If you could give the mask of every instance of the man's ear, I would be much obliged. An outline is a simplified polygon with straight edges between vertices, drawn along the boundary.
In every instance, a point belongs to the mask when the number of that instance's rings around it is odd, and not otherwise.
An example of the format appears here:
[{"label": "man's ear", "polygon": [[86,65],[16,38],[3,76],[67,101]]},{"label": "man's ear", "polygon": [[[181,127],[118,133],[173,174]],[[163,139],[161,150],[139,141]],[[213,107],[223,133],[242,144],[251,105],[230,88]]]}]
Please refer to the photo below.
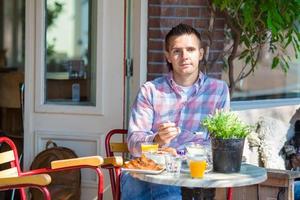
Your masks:
[{"label": "man's ear", "polygon": [[171,63],[170,60],[170,56],[168,51],[164,51],[165,56],[167,61],[170,63]]},{"label": "man's ear", "polygon": [[204,49],[202,48],[200,48],[199,52],[200,60],[201,62],[204,56]]}]

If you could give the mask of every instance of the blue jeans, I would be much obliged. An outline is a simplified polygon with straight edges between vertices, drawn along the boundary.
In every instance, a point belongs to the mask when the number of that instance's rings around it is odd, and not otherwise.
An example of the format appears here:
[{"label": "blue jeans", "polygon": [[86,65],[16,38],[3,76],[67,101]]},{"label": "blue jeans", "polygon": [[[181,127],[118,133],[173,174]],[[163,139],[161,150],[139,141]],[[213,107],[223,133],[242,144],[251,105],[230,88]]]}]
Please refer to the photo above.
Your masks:
[{"label": "blue jeans", "polygon": [[121,176],[121,200],[178,200],[182,199],[181,194],[181,188],[176,186],[170,186],[158,184],[151,183],[142,181],[131,176],[129,173],[123,172]]},{"label": "blue jeans", "polygon": [[295,181],[294,184],[294,200],[300,200],[300,181]]}]

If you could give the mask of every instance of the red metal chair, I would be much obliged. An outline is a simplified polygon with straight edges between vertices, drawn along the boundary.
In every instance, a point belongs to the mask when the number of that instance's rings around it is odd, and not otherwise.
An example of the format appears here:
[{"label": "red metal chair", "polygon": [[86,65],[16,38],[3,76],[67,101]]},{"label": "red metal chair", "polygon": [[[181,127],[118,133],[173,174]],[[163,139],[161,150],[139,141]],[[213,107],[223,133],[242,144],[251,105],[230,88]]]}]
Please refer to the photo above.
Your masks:
[{"label": "red metal chair", "polygon": [[[20,189],[22,198],[24,199],[25,193],[24,188],[29,187],[34,187],[38,189],[43,193],[44,199],[49,200],[51,200],[50,194],[46,186],[51,183],[51,177],[47,174],[39,174],[35,175],[31,175],[18,177],[8,177],[4,178],[1,174],[0,181],[0,191],[3,190]],[[2,155],[0,157],[3,158]]]},{"label": "red metal chair", "polygon": [[[108,157],[120,155],[121,155],[124,161],[125,159],[126,161],[125,156],[129,153],[126,140],[126,136],[128,131],[125,129],[113,129],[106,135],[105,142],[106,156]],[[120,176],[121,172],[120,170],[120,166],[113,166],[112,165],[103,167],[109,170],[110,180],[111,184],[111,188],[114,200],[119,200],[120,198]],[[114,141],[111,140],[114,139]]]},{"label": "red metal chair", "polygon": [[0,153],[0,164],[3,165],[8,164],[9,166],[8,168],[0,171],[0,190],[4,190],[19,189],[20,191],[20,195],[23,200],[27,200],[26,199],[25,187],[35,187],[39,189],[44,194],[44,199],[49,200],[51,199],[50,194],[48,190],[45,186],[51,183],[51,177],[47,174],[35,174],[37,175],[29,174],[23,174],[20,167],[18,155],[15,144],[9,138],[5,137],[0,137],[0,146],[4,145],[5,142],[9,146],[11,150]]},{"label": "red metal chair", "polygon": [[[6,137],[0,137],[0,145],[7,144],[11,150],[1,153],[0,154],[0,164],[9,163],[9,168],[0,171],[0,182],[5,181],[14,181],[12,180],[3,180],[11,177],[15,177],[17,179],[25,181],[25,180],[29,181],[16,186],[20,187],[21,199],[26,200],[26,194],[23,186],[32,186],[37,187],[42,190],[46,200],[51,199],[48,190],[42,187],[43,185],[40,186],[38,182],[30,182],[34,180],[28,177],[33,177],[41,179],[45,186],[49,182],[47,173],[52,172],[68,170],[74,169],[89,168],[95,170],[97,174],[98,178],[98,199],[101,200],[103,199],[103,186],[104,184],[103,175],[99,167],[103,164],[114,163],[120,164],[121,159],[117,157],[107,158],[103,159],[102,157],[98,156],[81,157],[79,158],[61,160],[51,161],[51,168],[44,168],[23,172],[21,170],[19,163],[18,155],[16,147],[13,142],[13,141]],[[0,189],[5,189],[8,187],[0,184]]]}]

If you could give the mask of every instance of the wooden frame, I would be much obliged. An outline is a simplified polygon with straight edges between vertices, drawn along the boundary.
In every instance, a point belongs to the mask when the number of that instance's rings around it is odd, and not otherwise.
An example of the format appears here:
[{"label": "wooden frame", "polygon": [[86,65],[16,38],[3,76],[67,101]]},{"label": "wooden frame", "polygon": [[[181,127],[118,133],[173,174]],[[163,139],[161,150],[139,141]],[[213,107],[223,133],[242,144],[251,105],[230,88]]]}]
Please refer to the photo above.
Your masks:
[{"label": "wooden frame", "polygon": [[[268,176],[267,180],[259,184],[250,186],[240,187],[233,188],[233,199],[244,200],[252,200],[271,199],[275,199],[294,200],[294,181],[296,178],[300,178],[300,172],[285,170],[271,169],[267,169],[267,176]],[[218,188],[216,194],[216,200],[222,200],[226,192],[225,189]]]}]

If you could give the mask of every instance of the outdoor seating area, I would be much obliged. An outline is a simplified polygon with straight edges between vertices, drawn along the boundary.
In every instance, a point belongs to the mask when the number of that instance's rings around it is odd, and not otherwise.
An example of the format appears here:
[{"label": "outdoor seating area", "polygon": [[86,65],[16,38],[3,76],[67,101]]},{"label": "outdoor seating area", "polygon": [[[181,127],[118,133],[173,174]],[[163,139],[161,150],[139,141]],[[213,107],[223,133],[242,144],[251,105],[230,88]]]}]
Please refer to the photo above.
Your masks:
[{"label": "outdoor seating area", "polygon": [[[262,167],[266,169],[266,179],[260,183],[241,187],[232,187],[232,199],[238,199],[249,200],[275,198],[292,200],[294,197],[294,181],[298,178],[300,178],[300,172],[286,170],[284,159],[279,154],[285,142],[294,135],[293,127],[290,123],[286,123],[282,120],[266,116],[258,118],[255,130],[247,140],[247,145],[245,145],[244,155],[246,159],[245,162],[253,164],[253,165]],[[123,155],[128,153],[126,140],[124,140],[124,136],[128,131],[124,129],[118,129],[110,131],[106,138],[106,148],[107,156],[114,156],[113,152],[117,152]],[[220,200],[224,199],[225,196],[228,196],[228,189],[224,188],[223,189],[218,186],[215,192],[215,199]],[[293,123],[298,119],[300,119],[300,114],[299,109],[287,120]],[[158,177],[157,178],[157,182],[165,183],[171,181],[165,177],[162,180],[163,175]],[[115,134],[119,135],[118,141],[108,145]],[[155,175],[149,176],[141,175],[143,179],[155,180]],[[111,172],[110,179],[119,181],[113,172],[112,174]],[[114,191],[118,191],[117,194],[119,194],[119,189],[115,187]],[[182,182],[183,177],[179,178]],[[112,184],[112,188],[116,183]]]},{"label": "outdoor seating area", "polygon": [[[209,182],[205,182],[206,178],[201,179],[197,182],[189,177],[186,173],[182,173],[178,179],[168,176],[166,171],[161,174],[146,174],[140,173],[133,175],[143,180],[157,183],[177,185],[178,184],[183,188],[183,195],[188,197],[191,192],[198,195],[203,193],[194,193],[194,191],[184,190],[185,187],[201,186],[205,188],[216,188],[214,197],[216,200],[229,199],[236,199],[249,200],[275,198],[293,200],[294,190],[294,182],[296,178],[300,178],[300,172],[285,170],[285,165],[283,158],[279,156],[279,151],[274,151],[279,149],[284,145],[285,141],[293,136],[293,132],[292,127],[275,118],[267,117],[262,117],[256,123],[257,127],[255,132],[251,134],[247,141],[244,152],[245,162],[253,164],[248,167],[242,164],[241,176],[245,177],[236,178],[237,174],[233,176],[230,184],[226,183],[230,178],[231,175],[224,179],[224,176],[218,180],[217,175],[213,185],[211,182],[215,175],[210,173],[203,176],[208,178]],[[5,142],[9,144],[12,150],[7,152],[1,152],[0,157],[1,163],[14,162],[10,165],[16,167],[0,171],[1,181],[0,190],[25,187],[35,187],[41,190],[44,194],[44,199],[51,199],[51,195],[47,187],[51,182],[51,177],[47,174],[50,172],[74,169],[79,168],[89,168],[93,169],[97,172],[99,180],[98,187],[98,199],[103,199],[103,170],[109,170],[110,183],[114,200],[120,200],[120,177],[122,162],[129,159],[126,139],[127,129],[113,129],[107,134],[105,139],[106,157],[94,156],[52,162],[50,169],[41,169],[33,171],[22,172],[19,165],[16,148],[10,139],[3,137],[0,138],[1,143]],[[299,116],[299,109],[295,113],[291,121],[295,121]],[[21,189],[22,199],[26,199],[25,191]],[[253,174],[249,180],[247,177],[247,170]],[[264,168],[251,169],[251,166],[260,166]],[[239,182],[235,184],[235,180],[243,180],[243,182]],[[262,170],[260,173],[254,170]],[[270,141],[270,138],[277,136]],[[222,183],[221,180],[227,181]]]},{"label": "outdoor seating area", "polygon": [[[266,180],[258,184],[251,184],[250,186],[238,187],[232,187],[232,199],[238,199],[249,200],[273,198],[286,199],[293,200],[294,185],[295,178],[300,178],[300,173],[298,172],[288,170],[284,170],[284,165],[282,158],[278,156],[278,152],[270,153],[269,156],[273,158],[268,159],[270,160],[265,159],[262,161],[258,152],[258,146],[253,145],[254,141],[250,142],[248,141],[251,147],[247,145],[248,151],[245,152],[250,154],[246,161],[248,163],[252,161],[252,164],[266,168]],[[272,118],[265,117],[258,122],[259,126],[258,135],[262,132],[271,131],[267,134],[272,134],[277,136],[276,141],[281,142],[274,148],[281,149],[277,146],[282,146],[286,138],[290,138],[293,134],[289,126],[285,126],[282,121]],[[107,156],[113,156],[117,153],[123,156],[124,159],[128,158],[128,152],[126,140],[124,137],[127,133],[127,130],[123,129],[111,130],[107,135],[106,140],[106,148]],[[116,200],[120,199],[120,187],[119,183],[120,179],[120,171],[114,171],[112,166],[109,165],[103,168],[110,168],[110,177],[112,192],[116,195],[112,197]],[[213,186],[213,188],[217,188],[215,192],[215,199],[220,200],[224,199],[225,196],[228,197],[228,189],[224,188],[222,189],[219,184],[218,186]],[[169,181],[168,177],[159,178],[165,176],[163,175],[157,177],[159,183],[165,184]],[[142,179],[146,179],[155,180],[155,175],[146,176],[138,173],[136,176],[141,176]],[[184,181],[182,186],[191,186],[188,182],[184,185]],[[276,133],[282,132],[283,137],[279,137],[281,135]],[[274,158],[281,159],[281,160],[275,162]],[[276,168],[276,166],[280,166],[281,161],[281,169]],[[294,119],[299,115],[296,112]],[[179,177],[182,183],[183,177]],[[113,136],[117,136],[117,139],[113,138]]]}]

